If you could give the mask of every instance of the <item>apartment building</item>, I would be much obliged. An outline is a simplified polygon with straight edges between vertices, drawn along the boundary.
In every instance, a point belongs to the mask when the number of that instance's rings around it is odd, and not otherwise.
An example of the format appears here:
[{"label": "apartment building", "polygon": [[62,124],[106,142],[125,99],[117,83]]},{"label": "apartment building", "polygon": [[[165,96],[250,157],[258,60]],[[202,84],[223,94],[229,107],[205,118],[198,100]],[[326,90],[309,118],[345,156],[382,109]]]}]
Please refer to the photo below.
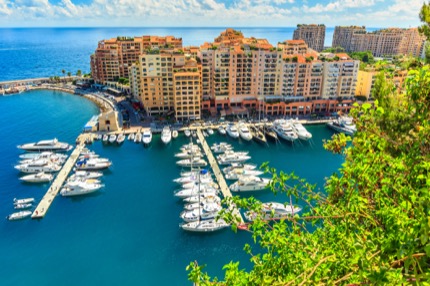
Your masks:
[{"label": "apartment building", "polygon": [[325,33],[326,28],[324,24],[312,24],[308,25],[304,24],[299,24],[295,30],[294,29],[293,38],[295,40],[304,40],[309,47],[314,50],[320,52],[324,49]]},{"label": "apartment building", "polygon": [[365,26],[336,26],[334,31],[332,43],[332,47],[343,47],[345,50],[345,52],[349,52],[353,51],[352,45],[353,45],[354,34],[365,34],[366,30]]},{"label": "apartment building", "polygon": [[[370,70],[364,71],[359,71],[357,77],[356,96],[363,96],[367,98],[371,98],[376,78],[380,71]],[[407,77],[408,71],[406,70],[396,70],[392,73],[386,72],[386,79],[392,82],[396,87],[398,92],[402,92],[404,88],[404,83]]]}]

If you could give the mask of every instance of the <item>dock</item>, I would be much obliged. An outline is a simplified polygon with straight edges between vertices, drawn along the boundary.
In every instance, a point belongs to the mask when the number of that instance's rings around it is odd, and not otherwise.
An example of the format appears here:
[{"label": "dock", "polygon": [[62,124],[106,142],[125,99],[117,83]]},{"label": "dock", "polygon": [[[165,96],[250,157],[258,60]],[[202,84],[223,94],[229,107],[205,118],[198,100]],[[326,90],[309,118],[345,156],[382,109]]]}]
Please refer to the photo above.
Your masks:
[{"label": "dock", "polygon": [[[217,162],[203,135],[200,128],[197,128],[196,132],[199,140],[200,140],[201,144],[210,164],[214,174],[218,182],[218,184],[222,193],[224,197],[232,197],[232,194],[226,182],[222,173],[221,172]],[[233,213],[233,214],[239,218],[240,218],[241,223],[244,223],[244,220],[241,214],[237,208],[232,209]]]},{"label": "dock", "polygon": [[53,201],[59,192],[61,188],[68,176],[85,146],[85,142],[92,134],[81,134],[77,140],[78,144],[73,151],[52,183],[47,192],[43,197],[36,208],[31,217],[35,219],[43,218],[46,214]]}]

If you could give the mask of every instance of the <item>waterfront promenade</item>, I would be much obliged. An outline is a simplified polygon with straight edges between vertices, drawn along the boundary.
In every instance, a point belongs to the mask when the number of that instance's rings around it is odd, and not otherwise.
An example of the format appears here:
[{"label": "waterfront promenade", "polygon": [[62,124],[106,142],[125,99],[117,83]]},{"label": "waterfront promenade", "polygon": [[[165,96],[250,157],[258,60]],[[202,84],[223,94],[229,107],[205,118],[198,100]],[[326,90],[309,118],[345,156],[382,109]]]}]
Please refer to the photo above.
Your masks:
[{"label": "waterfront promenade", "polygon": [[33,213],[31,217],[34,219],[43,218],[46,214],[53,201],[59,192],[65,181],[72,169],[85,146],[85,142],[88,138],[92,136],[91,134],[81,134],[77,140],[78,145],[77,145],[64,165],[52,183],[50,187],[47,192],[41,200]]},{"label": "waterfront promenade", "polygon": [[[232,195],[228,186],[224,178],[223,174],[222,174],[214,156],[205,139],[201,131],[201,128],[197,128],[197,135],[200,141],[204,151],[208,159],[209,163],[218,182],[218,184],[222,193],[225,198],[228,197],[232,197]],[[244,219],[239,211],[235,206],[232,211],[233,211],[233,214],[239,218],[241,223],[244,223]]]}]

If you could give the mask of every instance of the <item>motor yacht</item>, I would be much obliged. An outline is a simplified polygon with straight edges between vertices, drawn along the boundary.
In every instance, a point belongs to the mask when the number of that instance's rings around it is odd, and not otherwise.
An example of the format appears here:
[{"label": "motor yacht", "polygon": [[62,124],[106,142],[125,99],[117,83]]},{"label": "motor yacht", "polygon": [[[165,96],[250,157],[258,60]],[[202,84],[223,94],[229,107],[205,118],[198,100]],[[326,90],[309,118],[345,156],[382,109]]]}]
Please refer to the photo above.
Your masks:
[{"label": "motor yacht", "polygon": [[250,127],[251,135],[252,133],[252,138],[259,143],[263,143],[266,144],[267,142],[266,136],[264,134],[260,129],[256,127],[251,125]]},{"label": "motor yacht", "polygon": [[224,152],[228,151],[232,151],[233,148],[232,145],[225,142],[222,142],[218,143],[214,143],[211,147],[212,152],[216,154],[224,153]]},{"label": "motor yacht", "polygon": [[30,211],[20,211],[11,214],[6,217],[7,219],[11,221],[14,220],[20,220],[28,217],[33,213]]},{"label": "motor yacht", "polygon": [[208,196],[214,196],[218,195],[219,191],[216,189],[212,187],[208,187],[202,186],[200,188],[182,189],[175,192],[174,195],[176,197],[182,198],[182,199],[190,197],[197,196],[200,194],[204,194]]},{"label": "motor yacht", "polygon": [[243,140],[248,141],[252,140],[252,136],[253,137],[249,129],[246,125],[247,124],[241,123],[238,127],[238,131],[240,136]]},{"label": "motor yacht", "polygon": [[207,166],[207,162],[205,160],[198,157],[192,157],[194,158],[190,158],[177,161],[177,165],[184,167],[203,167]]},{"label": "motor yacht", "polygon": [[179,135],[177,130],[173,130],[171,135],[173,139],[176,139],[178,136]]},{"label": "motor yacht", "polygon": [[355,124],[353,124],[353,119],[350,117],[344,116],[342,116],[332,121],[327,123],[327,126],[332,129],[338,132],[344,133],[351,136],[357,131]]},{"label": "motor yacht", "polygon": [[309,132],[307,130],[299,121],[297,118],[294,120],[290,120],[291,125],[293,129],[297,135],[300,140],[302,140],[306,141],[311,139],[312,138],[312,134]]},{"label": "motor yacht", "polygon": [[226,167],[221,170],[225,173],[225,174],[230,172],[236,169],[253,170],[257,168],[257,165],[253,164],[247,164],[237,163],[233,163],[228,167]]},{"label": "motor yacht", "polygon": [[240,136],[238,131],[235,125],[236,124],[231,123],[227,126],[226,131],[227,133],[230,137],[234,138],[238,138]]},{"label": "motor yacht", "polygon": [[270,181],[270,179],[257,177],[255,176],[243,176],[239,178],[239,180],[230,186],[230,190],[233,192],[254,191],[262,190],[267,188]]},{"label": "motor yacht", "polygon": [[152,139],[152,131],[149,129],[145,129],[143,133],[142,140],[143,144],[148,145],[151,143]]},{"label": "motor yacht", "polygon": [[30,203],[26,203],[28,204],[16,204],[14,205],[14,209],[22,209],[20,210],[24,209],[27,209],[32,207],[33,205]]},{"label": "motor yacht", "polygon": [[178,178],[173,180],[173,182],[175,182],[179,184],[183,184],[191,182],[198,182],[200,177],[200,181],[210,181],[207,179],[212,179],[212,178],[209,172],[204,175],[198,175],[198,173],[194,173],[189,175],[190,176],[182,176]]},{"label": "motor yacht", "polygon": [[[215,203],[220,204],[221,202],[221,201],[220,197],[216,196],[205,196],[207,197],[202,197],[200,198],[200,202],[198,202],[199,199],[197,198],[197,202],[192,203],[188,203],[184,205],[184,209],[186,210],[190,210],[197,209],[202,206],[206,203]],[[193,197],[188,197],[191,198]]]},{"label": "motor yacht", "polygon": [[43,183],[47,182],[52,181],[53,177],[53,175],[48,173],[40,172],[41,173],[32,174],[21,177],[20,180],[25,182],[34,183]]},{"label": "motor yacht", "polygon": [[[301,207],[289,205],[289,204],[285,205],[281,203],[277,202],[270,202],[266,203],[262,203],[262,211],[261,215],[262,219],[279,219],[296,214],[302,210],[302,208]],[[245,218],[250,221],[254,221],[257,216],[257,212],[253,211],[249,211],[245,213]]]},{"label": "motor yacht", "polygon": [[139,132],[137,132],[135,136],[134,141],[136,143],[140,143],[142,140],[142,134]]},{"label": "motor yacht", "polygon": [[199,183],[200,184],[200,186],[205,188],[212,187],[216,189],[220,188],[219,187],[217,183],[213,182],[213,179],[210,177],[206,178],[202,178],[200,179],[200,183],[199,182],[198,179],[194,181],[182,183],[182,188],[185,189],[191,189],[198,188]]},{"label": "motor yacht", "polygon": [[54,139],[48,140],[42,140],[35,143],[29,143],[16,146],[20,149],[27,151],[68,151],[73,148],[72,146],[66,143],[60,142],[55,137]]},{"label": "motor yacht", "polygon": [[93,184],[82,182],[71,182],[73,183],[68,183],[66,186],[61,189],[60,194],[63,196],[74,196],[83,195],[95,192],[96,191],[103,187],[105,185],[99,184]]},{"label": "motor yacht", "polygon": [[46,160],[50,163],[54,164],[61,165],[65,162],[66,159],[61,158],[54,155],[50,156],[44,156],[36,157],[32,159],[27,159],[21,160],[20,159],[19,164],[30,164],[37,161],[42,160]]},{"label": "motor yacht", "polygon": [[75,164],[76,169],[79,170],[100,170],[105,169],[110,167],[112,163],[108,160],[101,158],[94,158],[96,159],[92,159],[79,161]]},{"label": "motor yacht", "polygon": [[111,134],[109,137],[109,143],[114,143],[116,141],[117,137],[115,134]]},{"label": "motor yacht", "polygon": [[190,129],[188,128],[187,127],[184,131],[184,133],[186,137],[190,137],[191,133]]},{"label": "motor yacht", "polygon": [[90,179],[94,179],[99,178],[103,176],[103,173],[99,172],[95,172],[81,171],[75,171],[75,173],[68,178],[70,179],[81,178]]},{"label": "motor yacht", "polygon": [[19,155],[19,158],[23,160],[32,160],[45,159],[49,159],[53,158],[56,159],[60,159],[64,160],[67,159],[68,156],[64,154],[55,153],[51,151],[44,151],[46,152],[36,153],[27,153]]},{"label": "motor yacht", "polygon": [[224,153],[224,154],[218,156],[217,158],[220,165],[228,165],[232,163],[243,162],[248,160],[252,158],[251,157],[244,154],[234,152],[232,153],[227,153],[229,154]]},{"label": "motor yacht", "polygon": [[208,128],[207,131],[207,132],[209,135],[213,135],[214,133],[213,129],[212,128]]},{"label": "motor yacht", "polygon": [[109,139],[109,135],[105,134],[104,134],[102,138],[102,142],[105,143],[107,143]]},{"label": "motor yacht", "polygon": [[181,212],[180,217],[181,218],[186,222],[191,222],[200,220],[211,219],[215,218],[216,216],[222,208],[223,207],[219,204],[215,203],[210,203],[206,204],[203,204],[202,208],[194,209],[189,211],[185,210]]},{"label": "motor yacht", "polygon": [[171,140],[172,138],[172,134],[169,126],[165,126],[162,131],[161,135],[161,139],[164,144],[168,144]]},{"label": "motor yacht", "polygon": [[278,141],[278,137],[277,133],[273,130],[273,127],[268,126],[264,125],[266,126],[261,127],[260,131],[262,131],[266,137],[266,138],[276,142]]},{"label": "motor yacht", "polygon": [[258,176],[263,174],[264,172],[256,170],[249,170],[237,168],[225,174],[225,178],[228,180],[237,180],[242,176]]},{"label": "motor yacht", "polygon": [[224,220],[209,219],[207,220],[199,220],[191,222],[181,224],[180,226],[183,230],[195,232],[211,232],[223,229],[229,226]]},{"label": "motor yacht", "polygon": [[178,158],[188,158],[199,157],[203,157],[203,154],[199,151],[194,152],[190,151],[183,151],[179,153],[176,153],[174,156]]},{"label": "motor yacht", "polygon": [[226,130],[223,125],[219,125],[218,130],[218,132],[222,135],[226,135]]},{"label": "motor yacht", "polygon": [[15,197],[13,201],[15,205],[20,204],[26,204],[35,202],[35,199],[33,198],[31,198],[17,199]]},{"label": "motor yacht", "polygon": [[127,140],[130,141],[134,140],[134,135],[133,137],[134,133],[130,133],[127,137]]},{"label": "motor yacht", "polygon": [[60,170],[61,168],[59,165],[52,163],[45,159],[41,159],[41,160],[32,161],[31,163],[25,164],[21,164],[14,166],[15,168],[16,169],[24,173],[30,173],[51,172],[56,172]]},{"label": "motor yacht", "polygon": [[122,144],[125,140],[126,136],[125,138],[125,135],[122,133],[118,135],[116,141],[118,144]]},{"label": "motor yacht", "polygon": [[298,137],[291,125],[287,120],[281,119],[279,119],[274,121],[273,125],[274,130],[277,134],[281,138],[290,142],[293,142],[298,139]]},{"label": "motor yacht", "polygon": [[180,149],[182,151],[201,151],[200,147],[198,145],[191,142],[191,143],[183,145]]}]

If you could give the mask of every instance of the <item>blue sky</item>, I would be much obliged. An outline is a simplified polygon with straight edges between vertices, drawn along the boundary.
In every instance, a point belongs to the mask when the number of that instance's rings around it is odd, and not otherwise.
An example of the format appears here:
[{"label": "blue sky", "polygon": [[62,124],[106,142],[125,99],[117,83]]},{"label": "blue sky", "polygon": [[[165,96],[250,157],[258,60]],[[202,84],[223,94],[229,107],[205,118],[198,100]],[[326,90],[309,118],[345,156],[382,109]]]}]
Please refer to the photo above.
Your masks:
[{"label": "blue sky", "polygon": [[173,27],[217,26],[224,27],[230,26],[279,27],[290,27],[300,23],[322,23],[329,27],[340,25],[364,25],[368,27],[417,27],[420,23],[418,17],[419,11],[425,0],[254,0],[106,0],[0,0],[0,27],[90,27],[101,26],[130,27],[134,26],[141,27],[147,26],[158,27],[164,26]]}]

